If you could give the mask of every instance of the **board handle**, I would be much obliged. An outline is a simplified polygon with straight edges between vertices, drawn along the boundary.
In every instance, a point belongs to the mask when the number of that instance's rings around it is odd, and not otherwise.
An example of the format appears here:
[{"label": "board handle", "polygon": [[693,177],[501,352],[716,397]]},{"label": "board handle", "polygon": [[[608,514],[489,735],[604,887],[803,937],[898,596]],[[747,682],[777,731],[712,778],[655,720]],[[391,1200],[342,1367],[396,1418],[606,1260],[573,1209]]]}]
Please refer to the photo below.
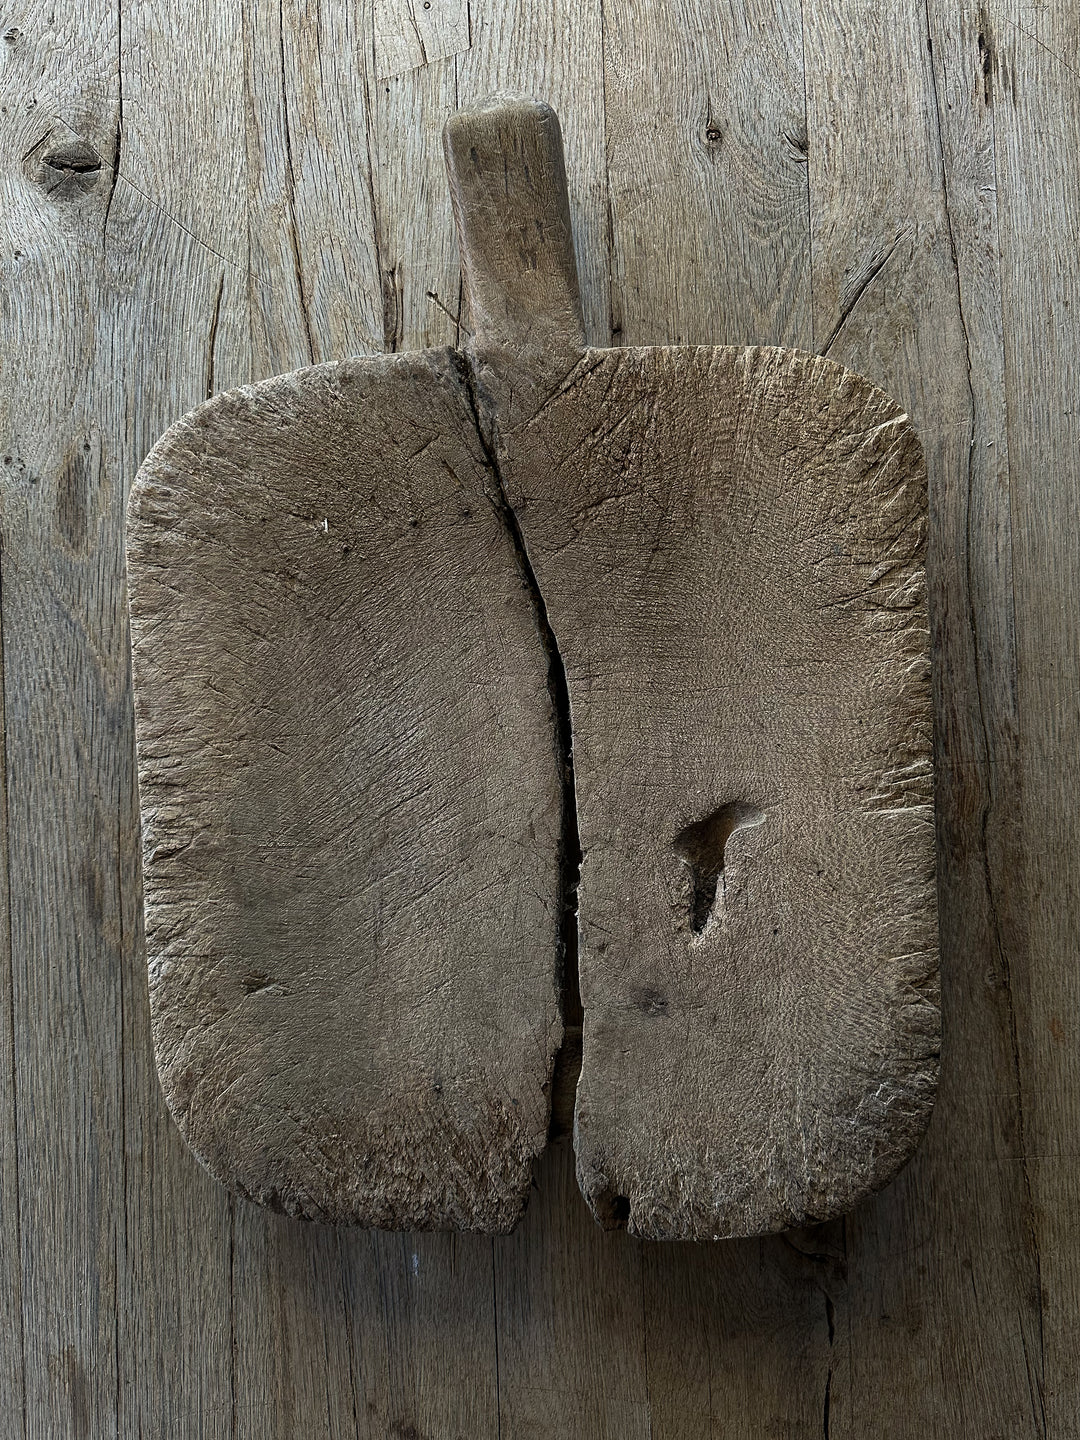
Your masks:
[{"label": "board handle", "polygon": [[472,331],[468,346],[481,362],[500,370],[547,371],[575,364],[584,347],[584,332],[559,120],[550,105],[532,99],[497,95],[449,117],[444,130],[444,149],[460,251],[464,292]]}]

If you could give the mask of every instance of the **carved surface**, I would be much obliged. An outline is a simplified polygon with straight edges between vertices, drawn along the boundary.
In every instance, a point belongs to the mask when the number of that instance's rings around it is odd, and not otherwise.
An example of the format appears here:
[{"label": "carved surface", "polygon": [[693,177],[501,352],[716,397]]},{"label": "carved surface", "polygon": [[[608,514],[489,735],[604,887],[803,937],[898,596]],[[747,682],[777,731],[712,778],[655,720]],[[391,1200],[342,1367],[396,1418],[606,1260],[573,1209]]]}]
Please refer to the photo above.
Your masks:
[{"label": "carved surface", "polygon": [[837,364],[783,351],[661,349],[588,353],[531,422],[506,434],[503,472],[568,675],[582,861],[579,900],[584,1046],[575,1125],[578,1176],[598,1218],[656,1238],[752,1234],[835,1215],[887,1181],[909,1155],[926,1124],[937,1083],[939,1027],[928,633],[924,582],[925,476],[920,447],[898,406]]},{"label": "carved surface", "polygon": [[409,1228],[509,1229],[523,1208],[534,1157],[546,1142],[552,1061],[560,1037],[557,986],[559,784],[544,652],[510,542],[486,491],[484,462],[454,358],[448,353],[321,366],[220,397],[174,428],[149,457],[133,492],[128,552],[136,686],[150,991],[158,1065],[171,1107],[193,1149],[220,1178],[262,1203],[311,1218]]}]

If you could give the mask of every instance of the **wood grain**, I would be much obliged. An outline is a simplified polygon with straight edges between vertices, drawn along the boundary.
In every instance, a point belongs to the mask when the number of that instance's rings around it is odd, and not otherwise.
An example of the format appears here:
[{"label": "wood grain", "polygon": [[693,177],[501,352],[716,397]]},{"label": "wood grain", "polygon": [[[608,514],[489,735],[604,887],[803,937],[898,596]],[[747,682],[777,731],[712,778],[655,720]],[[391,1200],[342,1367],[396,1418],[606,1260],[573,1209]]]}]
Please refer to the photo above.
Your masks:
[{"label": "wood grain", "polygon": [[562,1034],[558,988],[560,782],[543,644],[512,542],[488,493],[489,479],[456,352],[438,351],[317,366],[217,396],[170,429],[142,466],[132,493],[127,541],[152,1020],[161,1083],[184,1137],[212,1172],[245,1197],[307,1219],[395,1228],[509,1230],[524,1207],[533,1160],[547,1140],[552,1067]]},{"label": "wood grain", "polygon": [[936,1088],[939,1036],[927,625],[921,555],[925,497],[921,452],[907,422],[888,398],[842,368],[783,350],[660,349],[589,352],[555,397],[508,438],[504,474],[565,661],[574,723],[577,802],[582,853],[579,903],[584,1040],[575,1129],[579,1177],[598,1218],[656,1239],[758,1234],[836,1215],[893,1176],[920,1138]]},{"label": "wood grain", "polygon": [[468,0],[374,0],[374,67],[376,79],[389,79],[468,50],[471,38],[471,30]]},{"label": "wood grain", "polygon": [[[191,34],[183,14],[137,8],[119,15],[123,44],[117,36],[122,114],[117,169],[107,226],[117,299],[116,356],[139,356],[129,387],[109,386],[125,413],[124,447],[112,461],[115,486],[126,490],[147,450],[176,416],[175,404],[194,405],[218,388],[251,379],[248,235],[250,216],[245,170],[231,161],[244,142],[244,45],[238,17],[212,3],[190,11],[190,24],[219,61],[191,67],[188,80],[201,112],[214,115],[214,127],[198,122],[194,103],[173,115],[156,101],[159,74],[169,74]],[[139,896],[125,886],[132,955],[124,977],[126,1140],[128,1163],[123,1302],[117,1328],[123,1378],[118,1394],[119,1430],[181,1438],[189,1411],[215,1421],[232,1389],[233,1270],[232,1201],[200,1166],[193,1170],[164,1102],[152,1054],[144,1047],[150,1024]],[[133,873],[138,862],[137,794],[134,783],[124,805],[124,874]],[[171,274],[163,274],[143,257],[166,250],[172,255]],[[134,779],[134,729],[117,737],[130,756]],[[177,325],[173,293],[183,295],[185,323]],[[191,176],[218,172],[214,185],[192,185]]]},{"label": "wood grain", "polygon": [[[937,654],[938,797],[945,1044],[941,1100],[924,1149],[898,1184],[844,1227],[848,1285],[836,1310],[836,1337],[845,1379],[834,1414],[839,1433],[856,1433],[867,1405],[882,1404],[883,1434],[906,1434],[898,1403],[924,1428],[974,1425],[955,1399],[967,1373],[999,1376],[998,1417],[980,1423],[1026,1434],[1040,1408],[1037,1245],[1018,1138],[1023,1126],[1015,1047],[1026,973],[1024,840],[1016,825],[1017,783],[1008,464],[1000,456],[1000,316],[992,326],[994,238],[984,219],[992,192],[985,168],[965,182],[959,166],[978,167],[985,92],[975,16],[952,38],[943,13],[937,31],[912,7],[882,34],[869,68],[864,41],[874,8],[838,5],[806,27],[809,121],[822,140],[811,160],[816,342],[888,386],[909,410],[925,441],[931,493],[930,582]],[[868,1326],[883,1312],[912,1338],[890,1358],[868,1340]],[[937,1336],[957,1325],[972,1337],[960,1356],[943,1349]],[[986,1324],[987,1309],[1010,1306],[1009,1330]],[[884,112],[872,95],[883,76],[894,101]],[[925,1387],[927,1369],[941,1376],[943,1394]],[[989,1233],[1001,1238],[1000,1254],[979,1241]],[[967,137],[949,119],[969,114]],[[913,1256],[912,1269],[896,1266],[897,1254]]]},{"label": "wood grain", "polygon": [[[12,1436],[343,1437],[574,1436],[1003,1438],[1076,1435],[1077,1323],[1075,886],[1074,365],[1069,317],[1077,305],[1075,16],[1065,4],[789,6],[741,0],[472,3],[473,49],[376,87],[370,8],[325,0],[299,10],[208,0],[174,9],[79,0],[61,15],[17,3],[5,13],[0,74],[3,460],[0,506],[12,984],[3,1019],[14,1061],[4,1115],[2,1245],[22,1329],[1,1333],[3,1412]],[[549,1150],[523,1227],[509,1238],[342,1236],[229,1203],[186,1152],[156,1088],[137,930],[138,871],[120,545],[123,491],[153,439],[208,392],[311,362],[287,223],[284,115],[304,116],[312,138],[292,156],[301,199],[301,274],[323,254],[328,278],[310,331],[317,358],[381,346],[385,325],[377,242],[400,268],[400,350],[452,341],[455,325],[426,294],[458,283],[445,189],[393,179],[441,167],[437,135],[452,104],[502,84],[548,97],[564,117],[576,233],[590,227],[581,285],[590,344],[667,342],[823,345],[854,301],[832,354],[863,369],[911,407],[931,460],[944,978],[946,1043],[942,1093],[925,1147],[899,1182],[849,1220],[762,1241],[654,1247],[598,1231],[574,1188],[568,1152]],[[37,142],[71,143],[68,126],[102,154],[97,180],[43,173]],[[694,170],[711,101],[719,168]],[[72,484],[63,457],[90,438],[89,484]],[[876,265],[915,217],[928,241]],[[809,96],[806,165],[785,133],[803,114]],[[675,162],[697,178],[648,199]],[[790,257],[785,281],[766,262],[774,242]],[[110,185],[123,90],[118,183]]]},{"label": "wood grain", "polygon": [[790,350],[670,347],[586,351],[560,128],[549,105],[497,97],[450,116],[444,138],[463,275],[467,347],[312,367],[220,395],[174,425],[141,466],[130,500],[127,545],[150,993],[156,1058],[168,1104],[193,1151],[238,1194],[297,1217],[390,1228],[510,1229],[524,1207],[531,1163],[545,1144],[562,1007],[580,1002],[577,976],[560,955],[560,921],[576,888],[585,1038],[574,1128],[579,1182],[601,1223],[652,1238],[722,1238],[777,1230],[842,1213],[891,1178],[921,1137],[936,1087],[939,1036],[922,450],[895,403],[843,367]]},{"label": "wood grain", "polygon": [[[13,979],[14,957],[11,938],[11,915],[8,808],[7,804],[6,750],[0,747],[0,778],[4,787],[0,800],[0,822],[4,828],[0,855],[0,934],[2,941],[3,968],[0,972],[0,1002],[8,1022],[0,1037],[0,1104],[3,1122],[0,1126],[0,1233],[5,1241],[0,1250],[0,1412],[10,1415],[22,1415],[24,1406],[24,1338],[22,1332],[22,1257],[19,1245],[18,1122],[16,1087],[17,1068],[13,1028]],[[4,684],[3,657],[0,649],[0,714],[3,710]]]},{"label": "wood grain", "polygon": [[[1056,2],[1036,11],[1014,4],[995,4],[982,28],[989,93],[1007,101],[994,132],[1001,252],[1000,277],[1017,660],[1016,707],[1022,789],[1018,809],[1027,881],[1022,915],[1027,945],[1003,976],[1013,998],[1009,1019],[1015,1095],[1011,1147],[1023,1209],[1028,1302],[1023,1313],[1032,1423],[1047,1434],[1067,1434],[1076,1423],[1080,1365],[1075,1325],[1080,1278],[1080,1200],[1074,1140],[1080,1096],[1080,988],[1075,961],[1080,907],[1075,884],[1080,733],[1076,700],[1080,671],[1078,612],[1078,359],[1071,342],[1080,278],[1075,236],[1080,204],[1080,177],[1072,160],[1080,135],[1075,66],[1080,20],[1073,7]],[[999,892],[1010,893],[1007,872],[995,871]]]},{"label": "wood grain", "polygon": [[544,103],[497,97],[452,115],[444,133],[459,239],[476,404],[499,487],[508,501],[550,635],[573,753],[573,789],[564,799],[576,826],[579,973],[584,1025],[574,1130],[579,1181],[598,1220],[655,1239],[748,1236],[833,1217],[891,1178],[922,1135],[937,1083],[939,1029],[927,613],[924,568],[926,494],[921,449],[905,415],[871,384],[832,362],[781,349],[662,347],[585,350],[558,120]]},{"label": "wood grain", "polygon": [[[19,1258],[24,1396],[12,1419],[30,1434],[91,1435],[115,1427],[121,1380],[118,1326],[125,1300],[126,1124],[124,983],[134,975],[134,935],[123,924],[135,873],[129,803],[132,785],[125,624],[115,602],[123,592],[123,557],[117,518],[122,492],[111,480],[127,439],[123,399],[105,379],[105,355],[120,338],[118,280],[104,235],[118,107],[117,14],[102,5],[60,16],[53,31],[27,16],[4,43],[5,203],[4,361],[3,634],[12,1034],[16,1133],[4,1152],[15,1160],[16,1227],[0,1248]],[[45,333],[54,337],[34,366],[14,359],[34,352]]]}]

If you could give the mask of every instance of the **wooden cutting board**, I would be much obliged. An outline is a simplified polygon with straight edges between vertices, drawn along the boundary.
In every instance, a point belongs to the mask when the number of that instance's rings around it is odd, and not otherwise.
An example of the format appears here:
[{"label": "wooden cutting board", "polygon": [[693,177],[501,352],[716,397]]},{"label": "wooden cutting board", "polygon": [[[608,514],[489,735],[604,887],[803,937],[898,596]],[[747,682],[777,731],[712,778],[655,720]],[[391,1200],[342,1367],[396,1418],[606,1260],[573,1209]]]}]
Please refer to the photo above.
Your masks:
[{"label": "wooden cutting board", "polygon": [[343,361],[219,396],[173,427],[146,460],[133,492],[128,543],[151,997],[159,1071],[171,1108],[191,1146],[218,1177],[257,1201],[317,1219],[400,1227],[510,1228],[526,1202],[532,1160],[545,1143],[563,1013],[580,985],[584,1037],[574,1125],[579,1182],[599,1221],[656,1238],[749,1235],[834,1215],[889,1180],[917,1143],[934,1099],[939,1045],[928,631],[922,564],[927,499],[920,446],[900,409],[867,381],[830,362],[791,351],[677,347],[593,351],[584,345],[558,120],[537,102],[499,99],[451,119],[445,136],[470,324],[467,349]]}]

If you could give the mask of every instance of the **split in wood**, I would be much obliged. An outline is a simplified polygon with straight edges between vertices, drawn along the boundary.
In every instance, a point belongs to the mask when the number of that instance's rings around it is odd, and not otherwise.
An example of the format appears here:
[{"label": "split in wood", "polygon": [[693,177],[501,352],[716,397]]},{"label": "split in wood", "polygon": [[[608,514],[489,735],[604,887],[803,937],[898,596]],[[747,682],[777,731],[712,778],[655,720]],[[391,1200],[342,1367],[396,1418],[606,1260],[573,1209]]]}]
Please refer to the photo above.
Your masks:
[{"label": "split in wood", "polygon": [[146,460],[132,496],[128,543],[152,1014],[159,1071],[174,1115],[199,1158],[242,1195],[307,1218],[381,1226],[508,1230],[522,1214],[534,1159],[548,1139],[553,1074],[571,1074],[581,1044],[573,1127],[580,1187],[601,1223],[659,1239],[757,1234],[837,1215],[886,1182],[913,1151],[934,1102],[939,1044],[928,636],[923,569],[926,492],[921,450],[904,414],[869,382],[829,361],[779,349],[585,347],[558,120],[546,105],[500,97],[447,123],[446,150],[470,321],[468,350],[389,355],[319,366],[219,396],[174,426]]}]

